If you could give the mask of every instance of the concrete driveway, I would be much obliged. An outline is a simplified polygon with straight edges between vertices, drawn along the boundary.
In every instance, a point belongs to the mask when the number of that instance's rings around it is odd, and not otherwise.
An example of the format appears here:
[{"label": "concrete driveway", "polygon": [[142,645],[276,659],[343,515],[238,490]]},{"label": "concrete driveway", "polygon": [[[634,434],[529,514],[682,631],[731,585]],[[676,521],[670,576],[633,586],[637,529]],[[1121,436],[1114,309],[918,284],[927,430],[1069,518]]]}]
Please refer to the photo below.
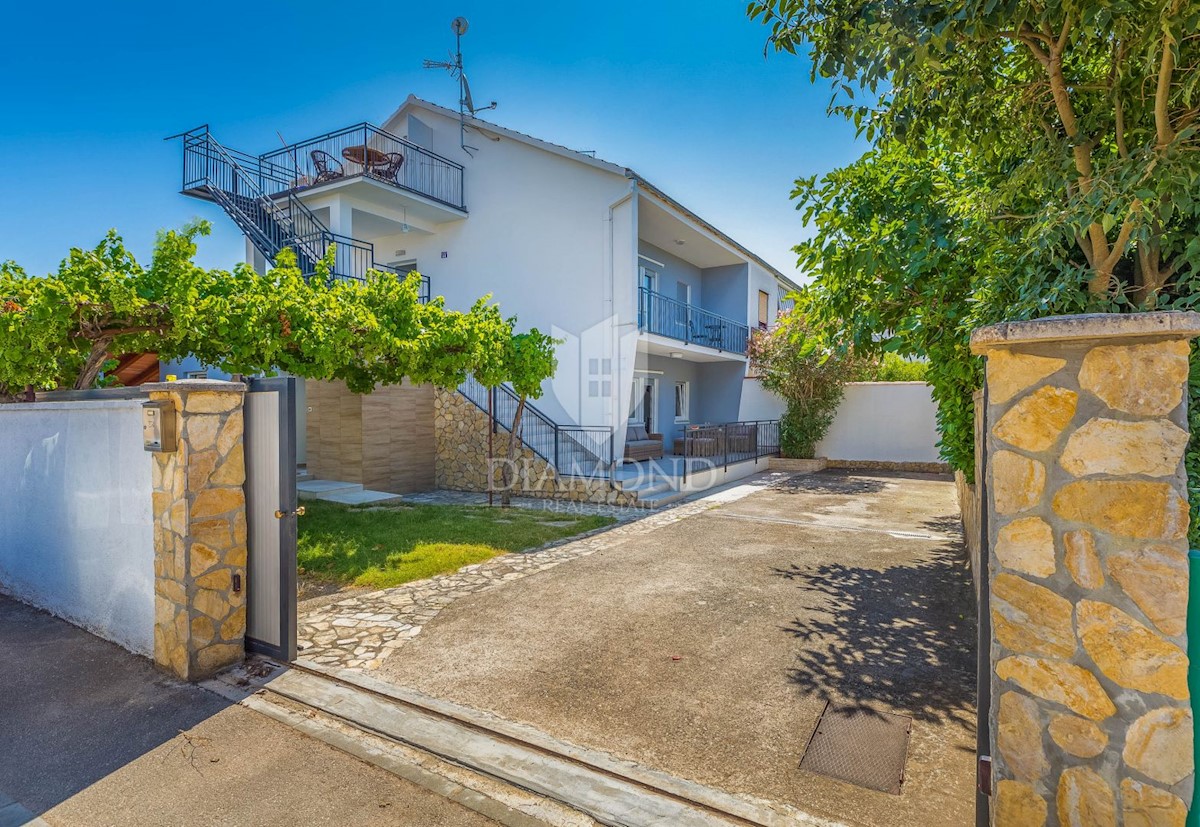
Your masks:
[{"label": "concrete driveway", "polygon": [[[728,792],[791,804],[813,815],[860,825],[963,825],[974,819],[974,608],[952,483],[926,475],[855,475],[826,472],[792,479],[640,534],[592,554],[450,603],[412,640],[385,660],[378,677],[531,725],[560,738],[618,755]],[[899,795],[871,790],[799,768],[800,762],[825,706],[901,714],[913,719],[904,782]]]},{"label": "concrete driveway", "polygon": [[446,799],[194,685],[181,684],[156,672],[149,662],[40,611],[0,595],[0,825],[281,825],[455,825],[480,827],[496,823]]}]

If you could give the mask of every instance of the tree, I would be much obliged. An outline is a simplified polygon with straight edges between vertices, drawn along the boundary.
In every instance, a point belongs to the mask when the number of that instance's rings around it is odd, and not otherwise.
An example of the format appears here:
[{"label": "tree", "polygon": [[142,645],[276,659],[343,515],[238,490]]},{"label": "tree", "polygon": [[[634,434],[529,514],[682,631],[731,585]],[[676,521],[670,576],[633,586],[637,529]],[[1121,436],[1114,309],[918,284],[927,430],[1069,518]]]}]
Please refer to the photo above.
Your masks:
[{"label": "tree", "polygon": [[793,193],[806,221],[817,230],[814,237],[796,247],[801,268],[819,275],[799,296],[797,311],[828,338],[867,357],[888,353],[929,358],[926,377],[937,403],[941,454],[956,468],[971,476],[974,453],[972,395],[981,380],[981,368],[968,349],[973,293],[995,266],[995,258],[1004,241],[986,216],[969,173],[954,154],[931,152],[918,161],[896,144],[885,144],[852,164],[820,179],[801,179]]},{"label": "tree", "polygon": [[[1027,248],[1018,263],[1052,277],[1059,287],[1084,288],[1096,302],[1151,307],[1195,292],[1200,249],[1195,229],[1200,220],[1196,183],[1200,175],[1200,5],[1182,0],[1136,0],[1118,5],[1098,0],[1043,4],[1022,0],[934,0],[919,4],[898,0],[769,0],[751,3],[748,14],[771,24],[768,47],[792,53],[807,43],[815,75],[831,79],[837,88],[832,108],[850,116],[869,138],[897,142],[915,154],[943,146],[963,156],[968,167],[987,176],[991,215]],[[853,104],[856,91],[874,100]]]},{"label": "tree", "polygon": [[[930,356],[930,381],[938,398],[943,455],[970,477],[973,466],[970,390],[978,384],[979,366],[965,348],[970,329],[982,324],[1066,313],[1200,307],[1200,197],[1200,5],[1182,0],[1140,0],[1119,4],[1087,0],[1048,5],[1021,0],[933,0],[765,0],[749,4],[748,14],[770,25],[767,48],[792,53],[807,47],[816,77],[827,78],[835,90],[830,109],[849,117],[875,146],[861,161],[820,180],[798,180],[796,195],[818,226],[817,237],[797,249],[816,277],[805,306],[821,326],[854,332],[855,342],[877,337],[881,346]],[[1193,419],[1193,440],[1187,458],[1190,479],[1200,475],[1197,419]],[[1193,496],[1193,542],[1200,543],[1200,496]],[[1191,409],[1200,407],[1200,383],[1192,382]]]},{"label": "tree", "polygon": [[748,352],[752,372],[759,376],[763,388],[781,397],[787,409],[780,421],[780,446],[783,457],[812,458],[815,454],[816,445],[828,431],[844,394],[844,385],[860,367],[851,352],[830,346],[812,327],[803,312],[792,310],[781,315],[775,327],[768,331],[756,331],[750,340]]},{"label": "tree", "polygon": [[406,379],[454,387],[469,374],[502,362],[512,334],[513,320],[504,320],[496,307],[483,298],[465,313],[446,309],[442,300],[419,302],[419,277],[371,271],[363,282],[331,279],[332,249],[314,277],[304,280],[290,251],[283,251],[272,270],[261,275],[245,264],[228,271],[205,269],[194,265],[195,239],[209,229],[202,223],[159,235],[150,268],[140,267],[113,231],[92,251],[72,249],[55,274],[33,278],[12,262],[0,264],[0,400],[30,399],[35,390],[94,387],[111,353],[154,351],[167,360],[191,354],[216,368],[237,373],[268,373],[279,369],[302,377],[344,380],[353,391],[370,392],[377,384],[394,384]]},{"label": "tree", "polygon": [[542,382],[553,375],[557,367],[554,349],[558,341],[535,328],[523,333],[512,333],[516,319],[507,319],[508,336],[496,336],[493,341],[498,347],[492,358],[475,372],[476,378],[486,387],[493,388],[506,382],[510,383],[519,399],[509,428],[510,432],[505,464],[503,468],[501,501],[504,506],[510,505],[513,469],[524,411],[528,398],[539,399],[542,394]]}]

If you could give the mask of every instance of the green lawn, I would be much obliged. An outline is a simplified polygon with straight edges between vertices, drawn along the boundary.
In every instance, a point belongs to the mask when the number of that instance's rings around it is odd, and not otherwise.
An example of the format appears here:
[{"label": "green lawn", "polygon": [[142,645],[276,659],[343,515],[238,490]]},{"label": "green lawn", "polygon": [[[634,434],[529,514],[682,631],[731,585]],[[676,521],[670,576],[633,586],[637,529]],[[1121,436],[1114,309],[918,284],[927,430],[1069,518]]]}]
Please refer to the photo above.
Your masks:
[{"label": "green lawn", "polygon": [[389,587],[451,571],[507,552],[535,548],[545,543],[612,524],[615,518],[513,508],[508,509],[466,506],[407,505],[370,509],[320,501],[305,501],[306,513],[299,521],[298,564],[301,580],[371,588]]}]

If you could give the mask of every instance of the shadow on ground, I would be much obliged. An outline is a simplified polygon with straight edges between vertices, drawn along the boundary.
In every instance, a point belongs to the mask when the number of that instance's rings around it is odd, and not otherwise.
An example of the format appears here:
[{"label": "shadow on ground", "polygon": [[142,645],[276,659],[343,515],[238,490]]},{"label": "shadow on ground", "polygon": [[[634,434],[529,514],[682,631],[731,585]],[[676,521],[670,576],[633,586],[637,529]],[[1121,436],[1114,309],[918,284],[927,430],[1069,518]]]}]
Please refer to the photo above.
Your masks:
[{"label": "shadow on ground", "polygon": [[799,474],[789,477],[770,486],[771,490],[786,494],[814,494],[855,495],[874,494],[883,491],[888,485],[888,478],[881,476],[876,477],[856,476],[844,472],[827,470],[816,474]]},{"label": "shadow on ground", "polygon": [[35,609],[0,595],[0,662],[3,666],[3,690],[0,694],[0,731],[4,747],[0,751],[0,790],[35,812],[44,812],[148,752],[190,749],[183,733],[229,706],[228,702],[211,693],[174,681],[155,670],[151,663]]},{"label": "shadow on ground", "polygon": [[[958,723],[974,728],[975,654],[976,627],[971,582],[962,543],[953,539],[929,550],[922,560],[884,568],[866,567],[837,563],[776,568],[775,573],[817,597],[819,608],[793,620],[783,631],[805,643],[788,678],[802,693],[814,695],[841,709],[873,711],[879,701],[905,711],[917,720]],[[924,521],[923,528],[933,531],[957,530],[957,517],[948,516]]]}]

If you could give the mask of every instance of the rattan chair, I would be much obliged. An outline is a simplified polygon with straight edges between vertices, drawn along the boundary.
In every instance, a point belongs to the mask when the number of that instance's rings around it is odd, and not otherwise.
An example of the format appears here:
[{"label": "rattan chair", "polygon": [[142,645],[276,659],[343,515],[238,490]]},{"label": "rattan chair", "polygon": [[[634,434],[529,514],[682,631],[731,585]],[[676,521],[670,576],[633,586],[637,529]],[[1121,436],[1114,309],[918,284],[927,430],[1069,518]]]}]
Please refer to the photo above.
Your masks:
[{"label": "rattan chair", "polygon": [[338,179],[344,177],[344,169],[341,163],[328,153],[322,150],[314,150],[309,153],[317,174],[314,183],[318,184]]},{"label": "rattan chair", "polygon": [[386,154],[387,161],[387,165],[374,174],[384,179],[398,183],[398,176],[404,161],[404,156],[400,153],[392,152]]}]

